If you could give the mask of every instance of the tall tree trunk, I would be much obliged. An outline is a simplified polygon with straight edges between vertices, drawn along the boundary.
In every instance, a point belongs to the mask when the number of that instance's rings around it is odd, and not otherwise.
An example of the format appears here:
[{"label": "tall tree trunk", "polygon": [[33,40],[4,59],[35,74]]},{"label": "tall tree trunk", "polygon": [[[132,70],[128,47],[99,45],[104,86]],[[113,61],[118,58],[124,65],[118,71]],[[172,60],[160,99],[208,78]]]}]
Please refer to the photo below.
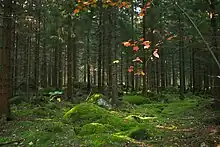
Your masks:
[{"label": "tall tree trunk", "polygon": [[52,75],[53,73],[52,80],[52,85],[54,88],[58,88],[58,83],[57,79],[58,75],[58,69],[57,71],[58,67],[58,61],[59,63],[58,58],[58,51],[59,49],[57,43],[59,42],[54,42],[54,50],[53,55],[54,59],[53,62],[54,60],[53,64],[53,68],[52,72],[53,70]]},{"label": "tall tree trunk", "polygon": [[[210,6],[211,12],[209,12],[213,14],[211,20],[212,36],[212,46],[215,53],[216,54],[217,54],[218,59],[220,59],[219,57],[220,55],[218,47],[217,36],[218,29],[217,24],[216,2],[217,4],[216,0],[210,0]],[[216,107],[220,107],[220,78],[218,77],[220,74],[220,70],[217,66],[216,64],[215,70],[216,68],[215,72],[214,87],[215,99],[215,103]],[[215,63],[214,61],[213,63]]]},{"label": "tall tree trunk", "polygon": [[10,58],[11,44],[12,18],[11,20],[12,14],[12,0],[4,0],[4,10],[3,27],[4,25],[3,32],[3,48],[0,48],[0,63],[1,67],[0,76],[0,117],[3,115],[9,116],[9,106],[10,86]]},{"label": "tall tree trunk", "polygon": [[[143,66],[142,68],[143,72],[145,75],[143,75],[143,87],[142,94],[145,95],[146,95],[147,87],[147,82],[146,84],[147,80],[146,82],[147,78],[147,74],[146,74],[147,72],[147,65],[146,54],[146,50],[144,49],[144,45],[143,47]],[[143,28],[142,33],[144,40],[146,40],[146,15],[143,16],[142,28],[142,30]],[[146,5],[145,4],[145,0],[142,0],[142,6]]]},{"label": "tall tree trunk", "polygon": [[102,60],[102,32],[103,28],[102,19],[103,14],[102,10],[103,12],[102,5],[102,1],[100,0],[99,3],[99,10],[100,8],[99,13],[99,39],[98,54],[98,90],[101,91],[102,86],[101,88],[102,81],[101,83],[102,78],[101,75],[102,75],[101,70],[102,72],[102,62],[101,64]]},{"label": "tall tree trunk", "polygon": [[35,56],[35,60],[34,75],[34,82],[36,83],[34,83],[36,87],[37,93],[39,86],[39,60],[40,54],[39,56],[40,46],[40,36],[41,38],[40,34],[41,26],[40,28],[41,24],[41,0],[38,0],[37,3],[38,16],[37,21],[36,36],[36,41]]},{"label": "tall tree trunk", "polygon": [[62,64],[63,66],[62,61],[63,61],[62,58],[63,60],[62,56],[63,50],[61,43],[60,42],[58,46],[59,48],[58,55],[59,53],[58,58],[58,62],[59,60],[58,65],[58,79],[59,87],[58,85],[59,89],[62,89],[63,85],[63,73]]},{"label": "tall tree trunk", "polygon": [[91,90],[91,82],[90,67],[90,31],[89,29],[87,36],[87,87],[89,93]]},{"label": "tall tree trunk", "polygon": [[176,79],[175,65],[175,53],[172,53],[172,86],[175,87],[176,87],[177,82]]},{"label": "tall tree trunk", "polygon": [[16,34],[17,36],[16,31],[16,21],[15,23],[16,18],[14,18],[12,30],[13,31],[12,36],[12,40],[13,44],[12,46],[10,56],[11,54],[10,58],[11,62],[11,67],[10,65],[11,69],[10,68],[11,73],[10,71],[11,76],[10,79],[11,77],[10,86],[11,91],[10,94],[11,94],[10,97],[13,97],[15,95],[16,79],[16,69],[15,71],[16,67],[17,63],[16,64],[17,60],[16,61],[17,57],[17,53],[16,42],[16,37],[17,39]]},{"label": "tall tree trunk", "polygon": [[179,54],[180,66],[179,64],[180,72],[180,99],[184,99],[185,83],[185,76],[184,71],[185,73],[184,66],[184,43],[183,36],[184,38],[184,34],[183,30],[184,31],[182,19],[182,13],[180,13],[179,16],[179,37],[180,35],[179,42]]},{"label": "tall tree trunk", "polygon": [[[72,97],[72,90],[73,80],[72,75],[73,75],[72,71],[73,73],[72,66],[73,68],[72,64],[73,60],[72,57],[73,59],[72,54],[72,36],[71,38],[72,32],[72,28],[70,27],[68,33],[68,37],[67,52],[67,97],[70,98]],[[72,19],[68,18],[69,20],[69,22],[67,23],[71,24],[71,20]],[[69,25],[71,26],[73,25]]]},{"label": "tall tree trunk", "polygon": [[[77,39],[74,35],[72,38],[72,88],[73,86],[72,91],[73,95],[75,91],[74,90],[74,86],[77,81],[78,83],[77,70],[77,53],[76,55],[77,51],[76,44],[76,39]],[[75,31],[73,28],[73,33],[75,33]]]},{"label": "tall tree trunk", "polygon": [[112,38],[112,18],[111,13],[112,12],[108,11],[108,16],[109,20],[108,21],[109,25],[108,30],[108,85],[110,92],[112,88],[112,42],[111,44]]},{"label": "tall tree trunk", "polygon": [[[48,72],[47,68],[48,70],[47,61],[47,54],[46,41],[47,43],[46,37],[47,39],[45,32],[44,35],[43,44],[42,42],[43,46],[42,51],[42,58],[41,69],[41,73],[40,71],[41,75],[40,74],[41,78],[41,86],[45,88],[46,86],[47,88],[48,82],[47,83],[48,78],[48,74],[47,70]],[[43,31],[46,32],[46,18],[44,18],[43,25]]]},{"label": "tall tree trunk", "polygon": [[[117,74],[118,64],[116,63],[117,64],[113,64],[112,69],[112,100],[113,104],[116,104],[117,106],[118,100],[118,87],[117,89],[118,85]],[[115,60],[117,56],[117,48],[116,39],[117,37],[116,32],[117,32],[116,28],[117,26],[116,21],[117,23],[116,9],[113,9],[112,12],[113,12],[112,15],[112,20],[110,21],[112,25],[112,29],[113,35],[112,33],[113,41],[113,45],[114,43],[113,48],[114,48],[113,51]]]}]

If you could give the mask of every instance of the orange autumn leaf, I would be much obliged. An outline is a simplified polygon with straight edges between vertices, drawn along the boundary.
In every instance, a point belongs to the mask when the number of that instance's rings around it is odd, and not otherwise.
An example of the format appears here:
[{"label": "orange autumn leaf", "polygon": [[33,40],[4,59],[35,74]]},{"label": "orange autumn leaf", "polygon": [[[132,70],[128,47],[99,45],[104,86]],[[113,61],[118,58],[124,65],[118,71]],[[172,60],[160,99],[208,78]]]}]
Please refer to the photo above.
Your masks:
[{"label": "orange autumn leaf", "polygon": [[170,37],[166,39],[169,40],[170,40],[175,37],[173,36]]},{"label": "orange autumn leaf", "polygon": [[133,72],[134,70],[134,66],[130,66],[128,69],[128,72]]},{"label": "orange autumn leaf", "polygon": [[140,17],[144,16],[144,14],[142,11],[140,14],[139,12],[139,16],[142,16]]},{"label": "orange autumn leaf", "polygon": [[145,41],[141,44],[143,44],[145,49],[147,48],[147,50],[150,46],[151,41],[150,43],[150,41]]},{"label": "orange autumn leaf", "polygon": [[125,8],[130,8],[132,6],[130,5],[126,5]]},{"label": "orange autumn leaf", "polygon": [[134,46],[133,48],[133,52],[134,51],[138,52],[139,48],[138,46]]},{"label": "orange autumn leaf", "polygon": [[140,63],[144,62],[138,57],[135,57],[137,58],[132,61],[135,62],[142,62]]},{"label": "orange autumn leaf", "polygon": [[79,9],[75,9],[74,11],[74,15],[75,14],[79,13],[80,10]]},{"label": "orange autumn leaf", "polygon": [[139,75],[140,77],[140,75],[144,76],[146,74],[142,71],[144,70],[138,69],[136,73],[135,74],[135,75]]},{"label": "orange autumn leaf", "polygon": [[155,49],[154,53],[153,51],[153,55],[157,58],[159,58],[158,49]]},{"label": "orange autumn leaf", "polygon": [[121,4],[122,6],[126,6],[127,4],[124,0]]},{"label": "orange autumn leaf", "polygon": [[171,40],[177,36],[174,35],[169,37],[168,36],[167,40]]},{"label": "orange autumn leaf", "polygon": [[88,2],[84,2],[82,3],[87,6],[91,3]]},{"label": "orange autumn leaf", "polygon": [[131,43],[129,42],[123,42],[122,44],[127,47],[131,46]]},{"label": "orange autumn leaf", "polygon": [[140,38],[140,41],[144,41],[144,38]]},{"label": "orange autumn leaf", "polygon": [[112,6],[116,6],[118,4],[114,2],[112,2],[108,5]]},{"label": "orange autumn leaf", "polygon": [[151,2],[148,2],[146,6],[146,8],[150,8]]}]

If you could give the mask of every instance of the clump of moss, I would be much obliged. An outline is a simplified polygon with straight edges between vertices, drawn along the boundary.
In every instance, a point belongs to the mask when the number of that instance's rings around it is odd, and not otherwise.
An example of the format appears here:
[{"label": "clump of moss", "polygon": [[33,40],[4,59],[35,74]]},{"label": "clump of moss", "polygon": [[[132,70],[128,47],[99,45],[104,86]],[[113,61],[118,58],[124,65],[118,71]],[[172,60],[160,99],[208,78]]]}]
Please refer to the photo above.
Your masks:
[{"label": "clump of moss", "polygon": [[44,127],[44,130],[48,132],[58,133],[63,132],[62,125],[61,123],[51,123],[53,124],[49,124]]},{"label": "clump of moss", "polygon": [[106,124],[94,123],[91,123],[84,125],[81,129],[79,133],[79,135],[83,135],[81,136],[86,135],[96,134],[107,133],[112,133],[116,131],[116,130],[113,126]]},{"label": "clump of moss", "polygon": [[105,99],[107,98],[103,95],[99,93],[94,93],[96,94],[91,95],[88,99],[87,101],[91,103],[98,103],[96,102],[100,99]]},{"label": "clump of moss", "polygon": [[53,115],[53,111],[52,110],[47,108],[48,107],[37,107],[33,109],[32,112],[33,115],[41,116],[45,117],[43,116],[49,116]]},{"label": "clump of moss", "polygon": [[82,103],[78,105],[77,105],[70,110],[64,115],[64,119],[68,121],[69,122],[85,122],[82,124],[94,122],[95,121],[103,117],[105,117],[109,115],[110,113],[106,110],[105,109],[98,106],[94,104],[90,103]]},{"label": "clump of moss", "polygon": [[137,125],[137,122],[123,118],[124,117],[117,116],[113,114],[109,111],[94,104],[90,103],[82,103],[78,105],[77,105],[67,112],[64,116],[64,120],[65,120],[68,122],[76,123],[83,126],[84,125],[90,123],[94,123],[107,124],[111,125],[120,130],[126,130],[130,128],[131,127],[135,127],[133,126]]},{"label": "clump of moss", "polygon": [[150,138],[151,136],[146,128],[141,128],[137,127],[133,129],[128,135],[130,137],[137,140],[146,140]]},{"label": "clump of moss", "polygon": [[125,95],[124,97],[123,95],[123,100],[129,102],[131,104],[142,105],[140,104],[152,103],[149,101],[151,100],[147,98],[139,95]]},{"label": "clump of moss", "polygon": [[111,125],[118,129],[122,131],[129,130],[129,129],[134,127],[139,124],[134,120],[132,120],[124,118],[117,117],[113,115],[109,115],[108,117],[104,118],[104,117],[96,121],[99,123],[106,124],[107,124]]},{"label": "clump of moss", "polygon": [[80,138],[81,142],[80,144],[84,146],[93,146],[97,147],[110,146],[119,147],[124,146],[129,143],[129,145],[134,145],[135,147],[135,144],[132,139],[126,136],[114,134],[110,135],[112,134],[91,134],[93,135],[89,135],[83,136],[84,137]]}]

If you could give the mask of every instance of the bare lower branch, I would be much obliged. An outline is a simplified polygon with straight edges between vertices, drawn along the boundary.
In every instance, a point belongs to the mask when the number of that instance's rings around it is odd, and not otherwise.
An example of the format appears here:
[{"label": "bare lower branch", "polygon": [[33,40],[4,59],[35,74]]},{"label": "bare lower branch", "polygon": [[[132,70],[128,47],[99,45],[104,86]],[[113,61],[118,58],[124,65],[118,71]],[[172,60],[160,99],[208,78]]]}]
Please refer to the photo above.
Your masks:
[{"label": "bare lower branch", "polygon": [[175,2],[175,4],[184,14],[189,20],[194,27],[198,33],[199,35],[202,39],[207,48],[211,54],[219,69],[220,71],[220,64],[212,49],[210,47],[208,43],[204,38],[202,34],[196,25],[187,13],[179,6],[177,2]]}]

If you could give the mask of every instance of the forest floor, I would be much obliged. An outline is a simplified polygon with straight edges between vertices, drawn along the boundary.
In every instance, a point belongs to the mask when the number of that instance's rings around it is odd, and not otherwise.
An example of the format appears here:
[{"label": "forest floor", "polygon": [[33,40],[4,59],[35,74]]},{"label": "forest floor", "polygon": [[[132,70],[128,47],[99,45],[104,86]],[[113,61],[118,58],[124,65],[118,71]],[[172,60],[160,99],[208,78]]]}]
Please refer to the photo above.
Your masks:
[{"label": "forest floor", "polygon": [[52,146],[63,147],[67,146],[104,147],[141,147],[153,146],[157,147],[164,146],[195,147],[199,146],[206,147],[220,147],[220,111],[212,110],[210,100],[195,96],[191,96],[183,100],[179,100],[177,95],[168,95],[173,99],[167,103],[153,102],[149,104],[133,105],[125,103],[118,108],[109,110],[90,103],[82,103],[78,105],[75,105],[65,101],[45,102],[38,104],[21,103],[16,105],[12,105],[11,110],[13,116],[13,120],[4,123],[0,127],[0,146],[32,146],[47,147]]}]

